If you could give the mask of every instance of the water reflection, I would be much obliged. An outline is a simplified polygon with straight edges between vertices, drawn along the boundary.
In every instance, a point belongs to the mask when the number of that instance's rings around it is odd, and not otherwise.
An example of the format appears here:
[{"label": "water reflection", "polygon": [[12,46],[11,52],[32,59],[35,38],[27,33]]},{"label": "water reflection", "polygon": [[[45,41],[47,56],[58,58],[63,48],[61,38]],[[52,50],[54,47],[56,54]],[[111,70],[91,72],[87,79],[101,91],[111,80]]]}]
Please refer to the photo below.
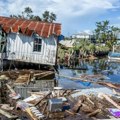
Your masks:
[{"label": "water reflection", "polygon": [[[77,65],[75,67],[78,69],[66,69],[68,68],[59,69],[60,74],[71,77],[78,77],[83,74],[101,74],[106,76],[107,79],[107,77],[110,78],[105,80],[108,81],[115,83],[119,83],[120,85],[120,63],[114,62],[110,62],[106,59],[98,59],[96,60],[85,60],[79,61]],[[78,81],[79,80],[74,81],[64,78],[60,77],[59,79],[58,77],[59,82],[59,86],[61,86],[67,88],[78,88],[99,87],[99,85],[94,85],[88,82],[84,82]],[[81,68],[88,68],[85,70],[86,69],[81,70]]]}]

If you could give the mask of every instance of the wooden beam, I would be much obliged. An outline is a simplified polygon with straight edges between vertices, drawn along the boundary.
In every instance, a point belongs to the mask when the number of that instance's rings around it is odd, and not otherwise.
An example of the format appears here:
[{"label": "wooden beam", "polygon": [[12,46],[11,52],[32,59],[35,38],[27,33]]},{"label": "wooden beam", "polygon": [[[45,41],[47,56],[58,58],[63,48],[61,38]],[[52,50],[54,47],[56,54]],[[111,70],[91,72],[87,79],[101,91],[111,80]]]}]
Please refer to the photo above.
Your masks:
[{"label": "wooden beam", "polygon": [[19,116],[12,115],[8,112],[4,111],[5,110],[0,109],[0,114],[1,114],[5,116],[10,119],[13,119],[18,117]]},{"label": "wooden beam", "polygon": [[16,93],[11,87],[11,85],[10,87],[7,83],[6,85],[8,89],[9,89],[11,93]]},{"label": "wooden beam", "polygon": [[101,109],[98,109],[92,112],[87,115],[89,117],[94,116],[100,112],[101,112]]},{"label": "wooden beam", "polygon": [[107,95],[103,93],[99,93],[98,96],[101,97],[105,98],[105,99],[113,105],[120,110],[120,106]]}]

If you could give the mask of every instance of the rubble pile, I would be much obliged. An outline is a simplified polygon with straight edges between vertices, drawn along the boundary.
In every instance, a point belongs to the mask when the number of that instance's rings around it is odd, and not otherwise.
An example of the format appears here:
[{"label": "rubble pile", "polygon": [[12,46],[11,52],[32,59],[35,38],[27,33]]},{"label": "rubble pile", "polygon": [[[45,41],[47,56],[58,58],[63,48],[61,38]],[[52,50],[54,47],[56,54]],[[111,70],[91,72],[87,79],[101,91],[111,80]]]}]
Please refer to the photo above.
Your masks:
[{"label": "rubble pile", "polygon": [[0,119],[3,120],[56,120],[85,120],[106,119],[115,119],[120,118],[120,98],[119,87],[109,83],[106,83],[106,86],[111,88],[112,90],[113,88],[113,93],[111,96],[107,94],[99,92],[96,94],[89,93],[89,94],[82,93],[82,91],[81,90],[71,89],[64,89],[61,87],[54,87],[54,89],[45,91],[39,91],[31,90],[31,91],[28,89],[27,93],[29,93],[28,97],[23,98],[21,94],[16,92],[15,87],[16,85],[29,86],[30,83],[36,79],[39,79],[47,76],[53,74],[53,72],[51,71],[45,71],[43,72],[30,70],[28,71],[25,70],[21,71],[12,71],[12,73],[8,72],[4,72],[0,74],[0,81],[1,85],[0,87],[1,93],[0,97],[1,101],[0,108]]},{"label": "rubble pile", "polygon": [[79,90],[67,90],[63,89],[60,87],[55,87],[53,91],[47,91],[33,92],[27,91],[32,95],[24,99],[21,99],[20,95],[19,95],[15,92],[13,88],[7,84],[6,83],[7,90],[9,97],[9,99],[5,105],[5,103],[0,105],[0,109],[1,119],[3,120],[12,119],[39,120],[63,120],[61,119],[68,120],[85,120],[104,119],[109,119],[112,117],[116,118],[118,117],[119,119],[120,115],[116,115],[116,116],[110,112],[116,108],[119,114],[120,112],[120,101],[119,97],[118,92],[114,91],[118,95],[114,96],[110,96],[106,94],[102,93],[98,93],[97,95],[92,94],[86,95],[84,94],[74,98],[72,95],[76,94],[76,93],[81,91]]}]

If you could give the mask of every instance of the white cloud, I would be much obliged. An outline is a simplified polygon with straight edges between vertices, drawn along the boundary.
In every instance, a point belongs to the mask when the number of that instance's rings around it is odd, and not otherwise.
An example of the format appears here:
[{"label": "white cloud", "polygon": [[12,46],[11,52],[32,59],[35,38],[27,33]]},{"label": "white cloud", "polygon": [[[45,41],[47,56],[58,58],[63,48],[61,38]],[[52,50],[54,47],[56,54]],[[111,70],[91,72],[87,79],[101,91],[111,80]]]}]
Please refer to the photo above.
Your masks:
[{"label": "white cloud", "polygon": [[103,10],[115,9],[119,7],[117,3],[120,1],[116,0],[94,0],[96,1],[90,0],[75,0],[77,1],[73,0],[55,0],[53,1],[57,4],[53,4],[55,5],[51,8],[51,7],[48,8],[56,12],[65,16],[80,16],[85,15],[91,13],[99,12]]},{"label": "white cloud", "polygon": [[[10,16],[8,15],[13,14],[21,14],[21,13],[24,9],[24,8],[28,6],[31,7],[34,13],[35,14],[40,16],[45,10],[48,10],[54,12],[57,16],[57,21],[62,22],[65,28],[66,26],[65,30],[68,26],[68,30],[70,28],[69,25],[70,24],[76,24],[76,27],[78,23],[74,23],[79,21],[77,19],[82,20],[83,17],[88,16],[90,17],[93,16],[104,13],[109,10],[113,10],[113,11],[119,8],[120,8],[120,1],[118,0],[0,0],[0,15]],[[89,22],[89,17],[88,20]],[[70,25],[73,26],[75,25]],[[85,28],[88,29],[90,28]]]},{"label": "white cloud", "polygon": [[[0,13],[3,14],[6,12],[7,15],[8,14],[17,14],[21,12],[26,6],[30,6],[36,14],[41,14],[44,10],[48,10],[52,11],[61,16],[67,16],[65,17],[74,16],[81,16],[87,14],[91,12],[97,12],[101,10],[115,9],[119,7],[117,3],[120,1],[118,0],[94,0],[96,1],[90,0],[58,0],[26,0],[7,0],[7,2],[4,2],[4,0],[1,2],[0,3],[0,11],[1,9]],[[4,10],[5,12],[3,12]],[[7,13],[8,12],[10,13]]]}]

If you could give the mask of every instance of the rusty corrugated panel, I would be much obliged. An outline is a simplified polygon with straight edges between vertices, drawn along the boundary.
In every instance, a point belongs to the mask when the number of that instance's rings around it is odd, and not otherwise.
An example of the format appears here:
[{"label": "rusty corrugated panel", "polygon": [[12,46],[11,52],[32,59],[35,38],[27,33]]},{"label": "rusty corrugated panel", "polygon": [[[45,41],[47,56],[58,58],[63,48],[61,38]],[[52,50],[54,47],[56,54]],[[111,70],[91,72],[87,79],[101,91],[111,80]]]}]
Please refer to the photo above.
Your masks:
[{"label": "rusty corrugated panel", "polygon": [[35,29],[37,22],[32,21],[28,27],[30,30],[35,30]]},{"label": "rusty corrugated panel", "polygon": [[53,34],[53,28],[54,24],[52,22],[51,24],[51,29],[49,35],[49,36]]},{"label": "rusty corrugated panel", "polygon": [[23,34],[25,34],[26,31],[28,27],[31,22],[32,21],[24,20],[22,24],[20,25],[20,29]]},{"label": "rusty corrugated panel", "polygon": [[52,27],[53,25],[51,23],[48,31],[48,38],[52,33],[51,34]]},{"label": "rusty corrugated panel", "polygon": [[47,25],[46,23],[43,31],[43,35],[44,37],[48,37],[50,27],[50,23],[47,23]]},{"label": "rusty corrugated panel", "polygon": [[55,27],[54,32],[58,35],[62,34],[61,33],[61,25],[60,24],[56,24]]},{"label": "rusty corrugated panel", "polygon": [[12,26],[11,31],[17,33],[19,29],[19,26]]},{"label": "rusty corrugated panel", "polygon": [[5,32],[8,33],[10,32],[10,27],[5,25],[2,26],[2,27]]},{"label": "rusty corrugated panel", "polygon": [[18,32],[19,31],[19,27],[23,22],[23,20],[16,20],[16,21],[12,27],[12,32]]},{"label": "rusty corrugated panel", "polygon": [[0,16],[0,21],[1,21],[6,18],[3,18],[5,17]]},{"label": "rusty corrugated panel", "polygon": [[27,29],[25,34],[28,36],[31,36],[33,34],[34,30]]},{"label": "rusty corrugated panel", "polygon": [[[41,36],[44,37],[48,37],[53,34],[55,34],[59,35],[61,32],[61,24],[53,23],[49,23],[37,21],[28,20],[22,19],[10,18],[4,17],[0,17],[0,25],[1,23],[3,27],[4,25],[4,29],[6,32],[22,32],[23,34],[30,35],[34,32],[35,32]],[[11,31],[10,30],[11,28]]]},{"label": "rusty corrugated panel", "polygon": [[44,37],[43,34],[45,25],[47,24],[45,23],[41,23],[43,24],[40,32],[38,32],[39,35]]},{"label": "rusty corrugated panel", "polygon": [[7,26],[13,26],[16,21],[16,19],[12,19],[8,21]]},{"label": "rusty corrugated panel", "polygon": [[0,18],[0,24],[3,24],[3,20],[6,18]]},{"label": "rusty corrugated panel", "polygon": [[35,29],[36,33],[39,34],[40,34],[43,26],[43,23],[38,23],[37,27]]},{"label": "rusty corrugated panel", "polygon": [[13,26],[21,26],[24,21],[19,19],[17,19]]},{"label": "rusty corrugated panel", "polygon": [[35,33],[37,31],[35,31],[38,26],[39,22],[37,21],[36,20],[36,24],[34,28]]},{"label": "rusty corrugated panel", "polygon": [[4,19],[3,19],[2,23],[7,25],[7,23],[12,19],[8,18],[10,19],[6,18]]}]

